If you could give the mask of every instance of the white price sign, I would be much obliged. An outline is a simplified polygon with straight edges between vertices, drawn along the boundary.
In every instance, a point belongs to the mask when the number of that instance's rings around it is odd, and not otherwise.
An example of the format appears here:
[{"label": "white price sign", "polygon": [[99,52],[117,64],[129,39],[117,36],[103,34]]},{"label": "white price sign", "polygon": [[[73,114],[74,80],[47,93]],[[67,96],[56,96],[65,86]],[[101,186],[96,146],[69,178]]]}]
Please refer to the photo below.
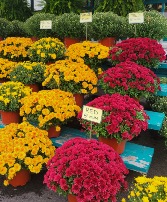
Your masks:
[{"label": "white price sign", "polygon": [[40,29],[52,29],[52,21],[50,20],[43,20],[45,21],[40,21]]},{"label": "white price sign", "polygon": [[92,22],[92,12],[87,12],[89,13],[80,13],[80,23]]},{"label": "white price sign", "polygon": [[144,14],[142,13],[129,13],[129,24],[143,23],[144,21]]},{"label": "white price sign", "polygon": [[84,104],[83,108],[82,119],[83,119],[94,122],[99,123],[101,122],[102,116],[102,112],[104,112],[100,109],[92,107],[86,106]]}]

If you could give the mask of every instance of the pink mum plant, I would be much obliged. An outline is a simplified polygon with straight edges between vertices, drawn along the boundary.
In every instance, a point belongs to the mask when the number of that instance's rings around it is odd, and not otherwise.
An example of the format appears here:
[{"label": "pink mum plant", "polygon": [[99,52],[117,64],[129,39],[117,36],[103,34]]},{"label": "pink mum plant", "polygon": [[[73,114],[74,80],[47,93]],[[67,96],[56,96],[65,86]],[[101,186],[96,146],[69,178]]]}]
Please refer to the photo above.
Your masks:
[{"label": "pink mum plant", "polygon": [[116,202],[116,196],[121,189],[122,188],[127,188],[127,183],[125,180],[125,176],[128,172],[120,156],[109,146],[99,142],[96,140],[90,140],[79,138],[75,138],[70,140],[63,144],[63,146],[57,149],[54,157],[48,162],[47,166],[48,170],[44,178],[44,183],[47,184],[48,188],[52,190],[61,194],[72,194],[76,196],[78,202],[99,202],[111,200],[111,201]]}]

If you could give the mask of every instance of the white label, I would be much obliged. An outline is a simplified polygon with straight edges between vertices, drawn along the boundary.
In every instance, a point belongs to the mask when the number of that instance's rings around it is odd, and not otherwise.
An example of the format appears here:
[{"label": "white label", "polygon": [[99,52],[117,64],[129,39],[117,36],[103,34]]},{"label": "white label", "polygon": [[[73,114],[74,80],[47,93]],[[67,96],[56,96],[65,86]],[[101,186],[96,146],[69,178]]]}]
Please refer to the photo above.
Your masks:
[{"label": "white label", "polygon": [[143,13],[129,13],[129,24],[142,23],[144,22],[144,17]]},{"label": "white label", "polygon": [[52,29],[52,21],[50,20],[43,20],[45,21],[40,21],[40,29]]},{"label": "white label", "polygon": [[92,12],[87,12],[89,13],[80,13],[80,23],[91,22],[92,22]]},{"label": "white label", "polygon": [[102,116],[102,112],[104,112],[100,109],[92,107],[86,106],[84,104],[83,108],[82,119],[83,119],[94,122],[99,123],[101,122]]}]

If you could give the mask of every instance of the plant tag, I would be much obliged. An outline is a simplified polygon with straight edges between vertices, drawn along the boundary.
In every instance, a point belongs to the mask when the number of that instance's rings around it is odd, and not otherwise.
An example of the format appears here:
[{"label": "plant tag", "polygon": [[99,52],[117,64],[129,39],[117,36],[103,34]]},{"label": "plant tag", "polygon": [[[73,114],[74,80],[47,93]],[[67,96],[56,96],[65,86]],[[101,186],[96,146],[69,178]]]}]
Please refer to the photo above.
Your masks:
[{"label": "plant tag", "polygon": [[141,13],[129,13],[129,24],[143,23],[144,21],[144,16],[143,12]]},{"label": "plant tag", "polygon": [[104,112],[100,109],[92,107],[86,106],[84,104],[83,108],[82,119],[83,119],[94,122],[99,123],[101,122],[102,118],[102,112]]},{"label": "plant tag", "polygon": [[40,21],[40,29],[52,29],[52,21],[50,20],[42,20],[44,21]]},{"label": "plant tag", "polygon": [[80,13],[80,23],[83,23],[92,22],[92,12],[87,12],[89,13]]}]

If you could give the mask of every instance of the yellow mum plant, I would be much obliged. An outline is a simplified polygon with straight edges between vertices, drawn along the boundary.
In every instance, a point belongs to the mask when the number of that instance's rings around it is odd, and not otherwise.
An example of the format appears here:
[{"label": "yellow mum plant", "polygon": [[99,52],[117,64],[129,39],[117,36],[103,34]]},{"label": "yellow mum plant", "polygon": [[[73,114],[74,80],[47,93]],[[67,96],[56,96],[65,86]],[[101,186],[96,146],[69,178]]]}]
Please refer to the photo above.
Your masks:
[{"label": "yellow mum plant", "polygon": [[98,68],[100,64],[106,60],[107,60],[109,53],[109,48],[100,44],[101,43],[97,43],[89,41],[84,41],[81,43],[77,43],[70,45],[68,49],[67,48],[66,56],[70,59],[74,61],[83,62],[83,60],[85,64],[89,66],[94,70],[97,75],[98,73]]},{"label": "yellow mum plant", "polygon": [[97,87],[96,87],[98,80],[96,75],[95,72],[82,62],[74,62],[70,60],[60,60],[55,63],[47,66],[45,72],[44,77],[45,75],[45,81],[41,85],[45,86],[50,89],[56,89],[58,88],[64,91],[66,91],[70,92],[74,94],[76,93],[83,94],[89,94],[87,93],[93,94],[97,92]]},{"label": "yellow mum plant", "polygon": [[152,178],[148,178],[145,176],[140,176],[136,178],[135,177],[135,182],[134,186],[130,192],[126,201],[126,199],[122,199],[122,202],[161,202],[167,202],[167,177],[161,177],[155,176]]},{"label": "yellow mum plant", "polygon": [[39,84],[43,82],[44,81],[44,77],[45,65],[43,63],[39,63],[35,62],[26,61],[24,62],[19,62],[15,67],[10,73],[9,76],[11,81],[17,81],[21,82],[26,85],[31,84]]},{"label": "yellow mum plant", "polygon": [[48,137],[47,131],[41,130],[33,126],[26,122],[22,122],[21,124],[12,123],[8,125],[4,128],[0,130],[0,146],[1,144],[0,151],[0,175],[4,175],[6,178],[4,181],[4,185],[8,185],[11,179],[13,179],[17,172],[23,169],[28,170],[33,173],[39,173],[44,165],[46,164],[51,157],[53,157],[55,151],[55,147],[53,146],[51,141]]},{"label": "yellow mum plant", "polygon": [[37,92],[33,92],[31,95],[27,96],[21,100],[22,107],[20,109],[20,115],[24,117],[23,119],[28,121],[29,122],[36,124],[39,128],[48,130],[51,126],[56,126],[60,127],[63,124],[67,122],[70,118],[75,117],[80,110],[80,107],[76,105],[74,98],[72,93],[68,92],[65,92],[58,89],[55,89],[51,90],[44,90]]},{"label": "yellow mum plant", "polygon": [[47,38],[43,38],[37,41],[30,47],[28,51],[30,60],[34,62],[42,62],[46,63],[51,62],[55,62],[55,61],[63,58],[65,53],[65,47],[63,43],[57,38],[53,38],[49,37]]},{"label": "yellow mum plant", "polygon": [[7,59],[0,58],[0,78],[9,78],[9,74],[14,68],[17,63],[15,62],[10,61]]},{"label": "yellow mum plant", "polygon": [[33,44],[33,42],[30,38],[20,37],[9,37],[2,41],[0,41],[0,56],[1,58],[5,58],[14,61],[23,61],[28,59],[28,55],[27,51],[29,47]]},{"label": "yellow mum plant", "polygon": [[18,111],[21,106],[20,100],[24,97],[30,95],[31,93],[31,88],[26,86],[20,82],[17,82],[10,81],[6,82],[1,85],[0,86],[0,110],[7,111]]}]

